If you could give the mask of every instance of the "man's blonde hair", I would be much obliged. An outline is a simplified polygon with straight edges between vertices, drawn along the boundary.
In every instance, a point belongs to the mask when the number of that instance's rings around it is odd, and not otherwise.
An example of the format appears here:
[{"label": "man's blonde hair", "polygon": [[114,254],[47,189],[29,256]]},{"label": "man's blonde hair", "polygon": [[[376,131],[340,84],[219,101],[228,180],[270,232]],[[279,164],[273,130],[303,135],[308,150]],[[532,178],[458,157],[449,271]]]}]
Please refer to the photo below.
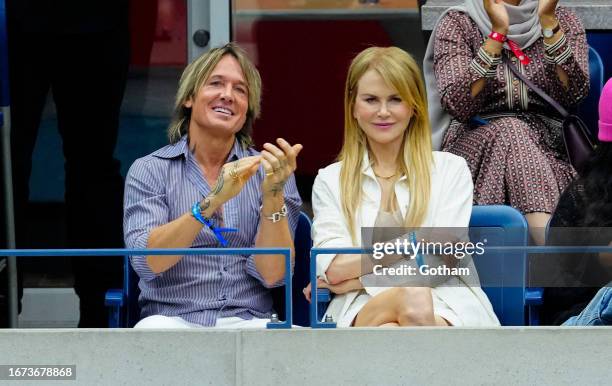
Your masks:
[{"label": "man's blonde hair", "polygon": [[226,55],[231,55],[237,60],[245,76],[248,90],[248,106],[245,123],[237,134],[237,138],[244,147],[252,146],[252,127],[254,120],[260,115],[261,83],[261,78],[259,72],[247,56],[246,52],[235,43],[231,42],[221,47],[214,48],[202,55],[186,67],[180,79],[178,90],[176,95],[173,116],[167,132],[170,143],[177,143],[182,136],[188,133],[189,124],[191,116],[191,109],[184,106],[185,102],[196,96],[197,92],[210,75],[221,59]]}]

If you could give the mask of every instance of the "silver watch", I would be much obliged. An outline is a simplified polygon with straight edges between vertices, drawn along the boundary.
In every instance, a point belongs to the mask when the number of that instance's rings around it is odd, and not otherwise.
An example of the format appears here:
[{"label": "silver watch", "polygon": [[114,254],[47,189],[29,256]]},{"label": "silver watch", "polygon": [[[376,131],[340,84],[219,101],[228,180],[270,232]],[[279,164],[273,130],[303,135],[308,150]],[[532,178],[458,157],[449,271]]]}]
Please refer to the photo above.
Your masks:
[{"label": "silver watch", "polygon": [[[287,209],[286,204],[282,204],[284,205],[280,208],[280,211],[272,213],[269,217],[264,215],[264,219],[265,218],[272,221],[272,223],[280,222],[282,218],[287,216]],[[263,205],[260,209],[260,212],[263,207]]]}]

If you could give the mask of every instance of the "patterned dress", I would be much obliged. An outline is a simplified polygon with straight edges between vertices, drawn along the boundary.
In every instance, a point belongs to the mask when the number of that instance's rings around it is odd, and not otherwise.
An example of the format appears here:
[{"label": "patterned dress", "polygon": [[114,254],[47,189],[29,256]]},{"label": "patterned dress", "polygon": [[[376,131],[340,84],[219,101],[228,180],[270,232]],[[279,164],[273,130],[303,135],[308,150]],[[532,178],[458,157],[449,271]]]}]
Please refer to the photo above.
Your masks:
[{"label": "patterned dress", "polygon": [[[560,194],[572,180],[576,173],[567,160],[561,134],[561,121],[552,108],[511,73],[506,62],[511,63],[537,85],[566,108],[574,108],[588,93],[589,86],[588,63],[588,47],[584,29],[576,14],[560,6],[556,12],[561,28],[565,35],[560,41],[550,46],[544,44],[542,37],[524,51],[532,61],[524,67],[509,50],[503,50],[501,63],[486,68],[489,60],[481,48],[485,39],[472,18],[459,11],[450,11],[440,22],[436,29],[434,55],[434,70],[443,108],[453,117],[442,143],[442,150],[462,156],[467,160],[474,180],[474,202],[479,205],[508,204],[524,213],[539,212],[552,213]],[[471,84],[484,76],[488,78],[486,86],[476,97],[471,97]],[[569,86],[566,90],[556,74],[556,64],[561,66],[569,78]],[[482,117],[487,123],[475,123],[474,116]]]}]

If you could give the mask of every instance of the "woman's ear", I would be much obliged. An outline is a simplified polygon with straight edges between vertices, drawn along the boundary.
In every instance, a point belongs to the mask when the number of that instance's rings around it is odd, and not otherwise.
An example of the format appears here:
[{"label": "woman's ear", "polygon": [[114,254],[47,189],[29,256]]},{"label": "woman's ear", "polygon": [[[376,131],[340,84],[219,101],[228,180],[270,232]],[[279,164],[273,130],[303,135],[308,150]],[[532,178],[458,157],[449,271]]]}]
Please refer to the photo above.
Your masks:
[{"label": "woman's ear", "polygon": [[185,102],[184,100],[183,106],[186,108],[192,108],[193,103],[192,98],[193,97],[189,97]]}]

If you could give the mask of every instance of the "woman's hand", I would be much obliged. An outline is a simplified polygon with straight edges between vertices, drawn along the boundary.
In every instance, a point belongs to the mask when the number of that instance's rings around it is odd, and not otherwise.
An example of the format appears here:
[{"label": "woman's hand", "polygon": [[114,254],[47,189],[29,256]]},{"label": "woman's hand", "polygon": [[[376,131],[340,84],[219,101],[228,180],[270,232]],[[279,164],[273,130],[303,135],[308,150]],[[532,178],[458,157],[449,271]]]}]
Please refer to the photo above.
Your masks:
[{"label": "woman's hand", "polygon": [[485,9],[487,13],[492,24],[492,30],[501,34],[506,35],[508,34],[509,24],[509,17],[503,0],[483,0]]},{"label": "woman's hand", "polygon": [[305,297],[310,304],[311,300],[311,283],[310,283],[303,289],[303,293]]},{"label": "woman's hand", "polygon": [[265,143],[262,152],[262,161],[265,172],[265,176],[262,185],[263,200],[279,197],[282,197],[284,186],[291,174],[296,170],[297,166],[296,159],[299,153],[303,148],[301,144],[291,145],[280,137],[277,141],[278,146],[270,143]]},{"label": "woman's hand", "polygon": [[[319,278],[317,280],[317,288],[324,288],[329,289],[332,293],[337,294],[343,294],[355,290],[362,289],[363,287],[359,279],[350,279],[334,285],[330,284]],[[304,295],[309,302],[311,302],[311,284],[309,283],[303,290]]]},{"label": "woman's hand", "polygon": [[221,204],[236,196],[243,188],[248,180],[256,173],[262,160],[261,156],[251,156],[249,157],[245,157],[226,164],[222,167],[215,185],[212,189],[209,197],[213,197]]},{"label": "woman's hand", "polygon": [[555,16],[555,12],[558,2],[558,0],[539,0],[538,13],[539,17],[541,18],[544,16],[553,17]]}]

